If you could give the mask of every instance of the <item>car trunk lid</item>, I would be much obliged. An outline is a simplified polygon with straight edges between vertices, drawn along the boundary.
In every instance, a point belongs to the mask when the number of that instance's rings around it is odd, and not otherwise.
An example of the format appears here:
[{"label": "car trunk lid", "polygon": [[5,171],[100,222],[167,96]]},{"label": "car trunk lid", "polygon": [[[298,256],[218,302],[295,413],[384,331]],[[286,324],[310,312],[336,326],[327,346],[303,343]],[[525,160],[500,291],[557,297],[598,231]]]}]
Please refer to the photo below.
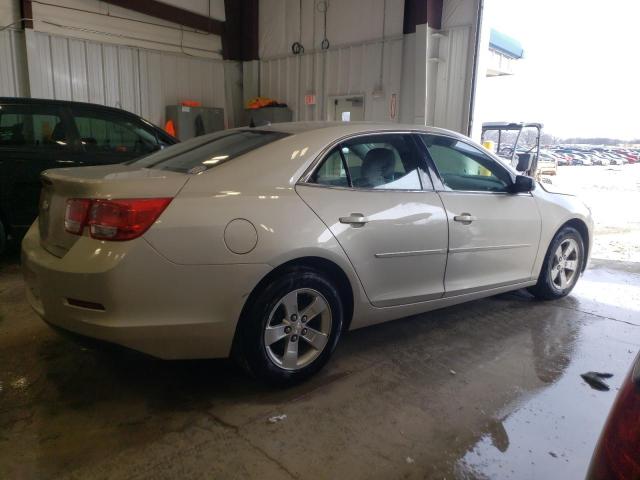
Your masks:
[{"label": "car trunk lid", "polygon": [[189,179],[189,175],[163,170],[147,169],[122,164],[115,165],[47,170],[41,176],[43,186],[41,194],[38,219],[41,245],[52,254],[62,258],[80,237],[66,231],[64,225],[67,200],[73,198],[110,199],[174,197]]}]

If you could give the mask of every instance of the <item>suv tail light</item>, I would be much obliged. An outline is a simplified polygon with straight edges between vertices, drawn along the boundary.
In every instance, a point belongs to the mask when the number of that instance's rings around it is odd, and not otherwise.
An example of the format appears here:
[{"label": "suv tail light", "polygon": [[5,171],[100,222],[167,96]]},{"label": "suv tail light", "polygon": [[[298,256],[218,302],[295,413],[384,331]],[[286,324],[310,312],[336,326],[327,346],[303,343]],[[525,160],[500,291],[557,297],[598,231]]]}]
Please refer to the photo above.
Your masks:
[{"label": "suv tail light", "polygon": [[149,229],[172,200],[172,198],[143,198],[141,199],[120,199],[112,200],[90,199],[68,199],[65,217],[65,230],[70,233],[78,235],[82,234],[86,225],[92,238],[119,241],[137,238]]},{"label": "suv tail light", "polygon": [[605,479],[610,480],[623,480],[640,479],[640,355],[639,353],[630,372],[622,386],[614,403],[593,456],[587,478],[591,480]]}]

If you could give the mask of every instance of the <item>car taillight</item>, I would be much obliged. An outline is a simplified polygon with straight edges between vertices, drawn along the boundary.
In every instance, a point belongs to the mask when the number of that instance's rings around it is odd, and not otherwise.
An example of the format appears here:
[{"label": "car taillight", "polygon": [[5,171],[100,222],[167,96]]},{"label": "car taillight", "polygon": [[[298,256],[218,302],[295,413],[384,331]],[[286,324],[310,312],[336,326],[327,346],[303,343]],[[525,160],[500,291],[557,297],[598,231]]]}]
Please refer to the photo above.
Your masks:
[{"label": "car taillight", "polygon": [[65,215],[64,225],[67,232],[78,235],[82,234],[82,232],[86,223],[87,215],[91,205],[91,200],[87,199],[71,199],[67,201]]},{"label": "car taillight", "polygon": [[592,480],[602,479],[617,480],[635,480],[640,479],[640,354],[636,359],[635,365],[627,377],[617,396],[593,457],[587,479]]},{"label": "car taillight", "polygon": [[[171,201],[171,198],[145,198],[141,199],[118,199],[112,200],[72,199],[67,201],[67,212],[65,218],[65,228],[68,232],[81,235],[86,225],[92,238],[119,241],[137,238],[150,228]],[[87,209],[82,216],[82,207]]]}]

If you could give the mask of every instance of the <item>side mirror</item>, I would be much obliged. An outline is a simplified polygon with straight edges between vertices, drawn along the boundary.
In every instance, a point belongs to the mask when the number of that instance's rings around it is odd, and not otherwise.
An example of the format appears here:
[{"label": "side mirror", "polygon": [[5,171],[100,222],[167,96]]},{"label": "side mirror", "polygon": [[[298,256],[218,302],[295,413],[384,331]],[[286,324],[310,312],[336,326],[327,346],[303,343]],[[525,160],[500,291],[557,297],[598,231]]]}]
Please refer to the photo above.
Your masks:
[{"label": "side mirror", "polygon": [[535,189],[535,182],[533,178],[526,176],[522,175],[518,175],[515,180],[510,189],[511,193],[526,193],[530,192]]},{"label": "side mirror", "polygon": [[518,159],[517,163],[516,170],[520,172],[526,172],[530,170],[532,165],[533,157],[533,153],[522,153],[517,155],[517,159]]}]

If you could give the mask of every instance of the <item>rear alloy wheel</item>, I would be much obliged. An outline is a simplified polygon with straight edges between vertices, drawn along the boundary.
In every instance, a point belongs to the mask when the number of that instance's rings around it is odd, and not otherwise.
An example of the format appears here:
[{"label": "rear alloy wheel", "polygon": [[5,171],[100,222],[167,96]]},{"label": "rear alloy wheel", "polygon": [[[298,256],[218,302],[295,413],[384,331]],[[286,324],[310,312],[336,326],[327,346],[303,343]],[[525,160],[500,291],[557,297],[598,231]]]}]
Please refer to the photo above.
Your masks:
[{"label": "rear alloy wheel", "polygon": [[327,344],[331,332],[332,322],[331,310],[327,301],[321,293],[312,289],[303,288],[294,290],[283,297],[272,311],[269,319],[264,330],[264,345],[269,358],[278,366],[286,370],[296,371],[309,365],[320,356]]},{"label": "rear alloy wheel", "polygon": [[234,354],[253,375],[269,383],[283,386],[301,381],[316,373],[327,362],[338,341],[343,323],[343,308],[340,295],[330,281],[321,273],[306,267],[295,267],[287,271],[267,285],[248,307],[239,324]]},{"label": "rear alloy wheel", "polygon": [[537,298],[548,300],[560,298],[569,294],[576,284],[582,270],[584,258],[584,246],[582,238],[578,231],[571,227],[565,227],[556,235],[547,252],[539,279],[537,284],[528,290]]}]

